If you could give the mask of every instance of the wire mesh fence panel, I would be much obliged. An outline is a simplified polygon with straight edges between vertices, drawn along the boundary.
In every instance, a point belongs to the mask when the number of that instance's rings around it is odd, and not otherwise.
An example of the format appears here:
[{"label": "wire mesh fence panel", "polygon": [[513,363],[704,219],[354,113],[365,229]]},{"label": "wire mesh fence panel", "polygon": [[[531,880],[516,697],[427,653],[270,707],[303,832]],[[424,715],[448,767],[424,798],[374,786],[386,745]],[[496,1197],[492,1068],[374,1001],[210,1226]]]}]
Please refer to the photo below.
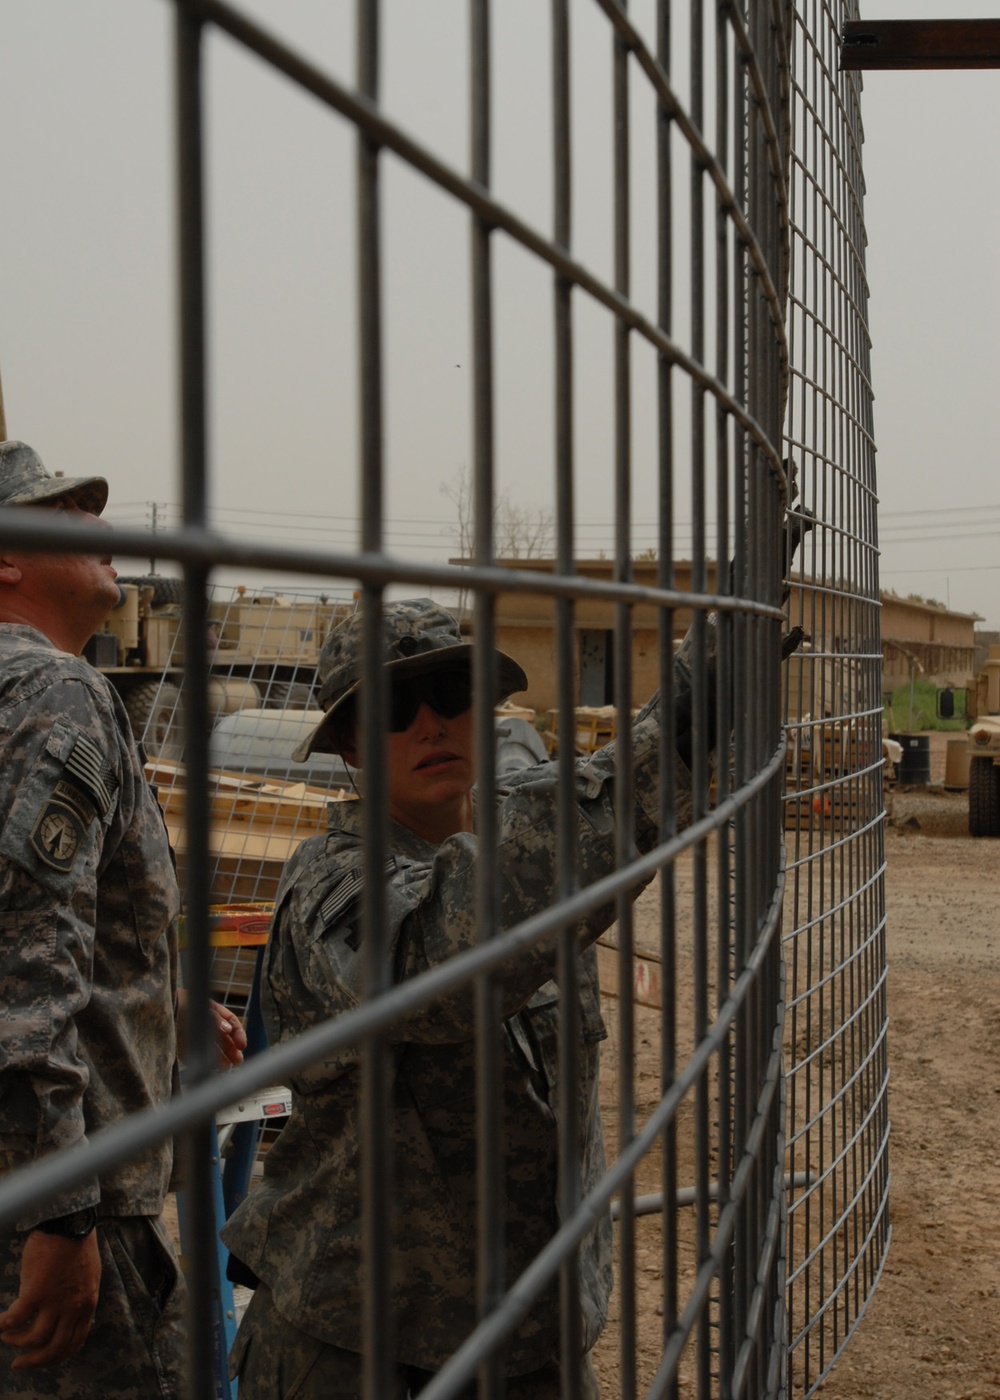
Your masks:
[{"label": "wire mesh fence panel", "polygon": [[[205,648],[208,665],[207,709],[210,728],[212,892],[214,904],[271,904],[283,863],[302,839],[324,829],[328,802],[355,796],[343,761],[328,753],[297,761],[294,753],[320,719],[316,674],[320,648],[332,626],[353,611],[353,601],[332,602],[328,593],[256,591],[212,585],[208,588]],[[185,637],[178,578],[155,576],[134,580],[123,577],[124,602],[89,646],[92,658],[120,694],[147,759],[147,771],[159,794],[183,882],[185,867],[185,729],[182,703]]]},{"label": "wire mesh fence panel", "polygon": [[791,380],[786,435],[799,486],[799,529],[807,532],[790,599],[790,620],[805,628],[806,642],[785,677],[788,753],[786,816],[788,862],[785,943],[788,976],[788,1164],[793,1183],[789,1204],[789,1282],[790,1392],[807,1396],[815,1390],[858,1324],[881,1272],[889,1240],[882,714],[875,478],[865,266],[860,81],[839,71],[840,25],[857,14],[854,5],[801,3],[797,8],[792,57],[791,269],[788,322]]},{"label": "wire mesh fence panel", "polygon": [[[155,531],[155,553],[184,577],[135,576],[91,656],[125,701],[165,813],[185,898],[185,974],[196,1015],[210,994],[247,1010],[263,915],[279,905],[264,959],[271,1045],[229,1076],[211,1075],[204,1046],[183,1096],[160,1113],[112,1127],[84,1165],[72,1158],[0,1189],[0,1211],[174,1132],[185,1141],[194,1199],[190,1395],[226,1387],[213,1340],[212,1115],[287,1084],[292,1113],[226,1235],[292,1334],[296,1327],[362,1360],[353,1386],[369,1396],[499,1394],[536,1370],[568,1395],[773,1397],[811,1390],[843,1344],[876,1280],[887,1234],[877,601],[856,92],[838,87],[835,20],[827,6],[752,0],[735,6],[574,3],[430,8],[421,29],[462,27],[463,58],[415,37],[406,7],[363,0],[352,10],[353,80],[232,4],[175,3],[179,171],[183,523]],[[338,198],[355,211],[348,357],[357,392],[351,490],[360,520],[356,550],[210,533],[202,88],[206,46],[264,60],[253,72],[306,95],[355,156]],[[457,417],[472,448],[457,499],[460,563],[418,559],[389,546],[395,499],[447,440],[442,424]],[[419,689],[422,637],[398,600],[431,594],[457,615],[447,687]],[[467,158],[422,134],[431,94],[462,106]],[[272,576],[314,577],[317,588],[220,589],[211,572],[248,560]],[[427,710],[452,738],[406,768],[406,738]],[[446,391],[434,339],[443,323],[461,328]],[[419,73],[422,101],[402,120],[391,81]],[[313,1207],[282,1240],[286,1186]],[[121,548],[149,555],[149,535],[122,530]],[[341,457],[308,467],[346,487]],[[333,628],[354,659],[321,648]],[[292,928],[308,886],[312,923]],[[253,1219],[280,1200],[267,1229]]]}]

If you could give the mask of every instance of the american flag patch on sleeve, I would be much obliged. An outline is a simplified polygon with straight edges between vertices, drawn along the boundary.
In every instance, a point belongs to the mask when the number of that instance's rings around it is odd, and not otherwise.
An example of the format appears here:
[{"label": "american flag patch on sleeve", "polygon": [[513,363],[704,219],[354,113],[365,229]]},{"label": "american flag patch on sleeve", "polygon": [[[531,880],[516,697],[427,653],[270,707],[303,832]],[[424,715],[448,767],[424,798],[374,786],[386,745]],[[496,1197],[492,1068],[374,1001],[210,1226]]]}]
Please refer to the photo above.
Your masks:
[{"label": "american flag patch on sleeve", "polygon": [[106,816],[114,804],[119,781],[113,767],[96,743],[82,733],[77,738],[65,765],[65,770],[91,797],[101,817]]},{"label": "american flag patch on sleeve", "polygon": [[321,922],[326,929],[336,924],[342,915],[360,893],[363,882],[363,874],[360,867],[355,867],[339,880],[320,907]]},{"label": "american flag patch on sleeve", "polygon": [[[362,867],[358,866],[351,869],[340,879],[320,906],[320,916],[324,928],[329,928],[337,923],[348,908],[360,895],[364,880]],[[394,858],[390,858],[385,867],[384,873],[387,879],[396,871],[396,862]]]}]

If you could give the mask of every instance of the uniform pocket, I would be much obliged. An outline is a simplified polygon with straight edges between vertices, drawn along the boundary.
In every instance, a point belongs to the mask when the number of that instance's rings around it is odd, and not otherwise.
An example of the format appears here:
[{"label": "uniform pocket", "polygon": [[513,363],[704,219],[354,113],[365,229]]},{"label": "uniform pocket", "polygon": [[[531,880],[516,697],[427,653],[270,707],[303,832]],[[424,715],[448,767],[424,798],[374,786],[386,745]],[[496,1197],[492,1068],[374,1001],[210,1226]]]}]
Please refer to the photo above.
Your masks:
[{"label": "uniform pocket", "polygon": [[178,1285],[179,1273],[177,1260],[153,1221],[145,1217],[109,1218],[103,1226],[119,1275],[136,1317],[145,1320],[152,1329],[160,1318]]}]

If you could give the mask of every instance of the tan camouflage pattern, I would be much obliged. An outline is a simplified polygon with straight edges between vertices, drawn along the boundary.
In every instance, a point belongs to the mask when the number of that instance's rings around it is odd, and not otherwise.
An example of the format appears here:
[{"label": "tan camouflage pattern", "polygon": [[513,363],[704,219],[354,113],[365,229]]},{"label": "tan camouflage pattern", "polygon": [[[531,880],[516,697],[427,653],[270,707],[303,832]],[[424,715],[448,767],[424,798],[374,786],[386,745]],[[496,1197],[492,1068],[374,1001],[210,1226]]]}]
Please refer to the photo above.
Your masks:
[{"label": "tan camouflage pattern", "polygon": [[[4,817],[0,830],[0,956],[4,983],[0,1025],[0,1174],[83,1140],[88,1134],[137,1110],[167,1101],[176,1084],[174,1013],[177,975],[176,923],[180,899],[162,817],[145,777],[121,700],[89,663],[59,651],[42,634],[27,626],[0,624],[0,776]],[[94,1204],[101,1216],[159,1215],[171,1173],[169,1142],[57,1196],[16,1222],[19,1229]]]},{"label": "tan camouflage pattern", "polygon": [[[184,1395],[186,1285],[164,1227],[159,1220],[120,1217],[101,1221],[97,1228],[102,1268],[100,1292],[92,1333],[80,1354],[62,1363],[28,1372],[11,1370],[10,1364],[18,1354],[11,1348],[0,1345],[0,1395],[5,1400],[178,1400]],[[6,1299],[17,1293],[22,1235],[0,1235],[0,1286]]]},{"label": "tan camouflage pattern", "polygon": [[[394,1026],[394,1236],[393,1301],[400,1363],[436,1371],[475,1325],[475,1127],[474,990],[465,986]],[[316,1339],[357,1353],[362,1345],[358,1056],[348,1050],[312,1066],[293,1081],[293,1108],[288,1124],[265,1158],[264,1177],[222,1230],[225,1242],[269,1287],[282,1314]],[[332,805],[328,833],[303,843],[289,862],[278,893],[272,936],[266,951],[262,1003],[272,1045],[356,1006],[363,995],[361,965],[362,803]],[[507,1282],[512,1282],[550,1239],[557,1226],[557,1029],[559,1005],[554,938],[511,959],[501,975]],[[390,824],[391,863],[387,871],[388,943],[399,982],[477,945],[473,885],[478,849],[476,835],[458,833],[436,848],[399,825]],[[502,926],[508,928],[556,902],[557,765],[545,762],[515,774],[499,797],[498,884]],[[579,925],[581,1026],[578,1147],[585,1191],[601,1174],[605,1161],[598,1098],[598,1045],[604,1036],[593,942],[614,920],[614,908],[605,905]],[[612,744],[576,766],[578,870],[585,886],[615,868],[614,782],[617,748]],[[631,729],[638,850],[654,846],[658,811],[659,718],[652,702]],[[591,1349],[605,1322],[612,1279],[610,1218],[605,1217],[580,1249],[584,1350]],[[558,1307],[555,1287],[537,1302],[504,1351],[507,1371],[514,1376],[537,1370],[558,1354]],[[677,763],[679,824],[690,820],[690,775]]]}]

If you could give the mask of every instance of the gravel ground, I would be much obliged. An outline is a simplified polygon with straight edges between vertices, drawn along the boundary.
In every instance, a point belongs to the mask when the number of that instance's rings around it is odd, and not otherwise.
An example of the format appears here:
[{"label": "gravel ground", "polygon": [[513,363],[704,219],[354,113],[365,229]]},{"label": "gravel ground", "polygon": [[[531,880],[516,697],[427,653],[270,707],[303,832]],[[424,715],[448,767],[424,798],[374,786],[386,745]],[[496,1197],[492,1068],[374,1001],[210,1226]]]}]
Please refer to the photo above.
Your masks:
[{"label": "gravel ground", "polygon": [[1000,1100],[1000,842],[968,837],[966,792],[943,789],[944,735],[931,735],[931,786],[921,789],[896,789],[887,794],[887,939],[889,958],[890,1157],[892,1238],[885,1271],[857,1333],[820,1392],[825,1400],[993,1400],[1000,1395],[1000,1334],[996,1325],[1000,1292],[1000,1150],[997,1145]]}]

